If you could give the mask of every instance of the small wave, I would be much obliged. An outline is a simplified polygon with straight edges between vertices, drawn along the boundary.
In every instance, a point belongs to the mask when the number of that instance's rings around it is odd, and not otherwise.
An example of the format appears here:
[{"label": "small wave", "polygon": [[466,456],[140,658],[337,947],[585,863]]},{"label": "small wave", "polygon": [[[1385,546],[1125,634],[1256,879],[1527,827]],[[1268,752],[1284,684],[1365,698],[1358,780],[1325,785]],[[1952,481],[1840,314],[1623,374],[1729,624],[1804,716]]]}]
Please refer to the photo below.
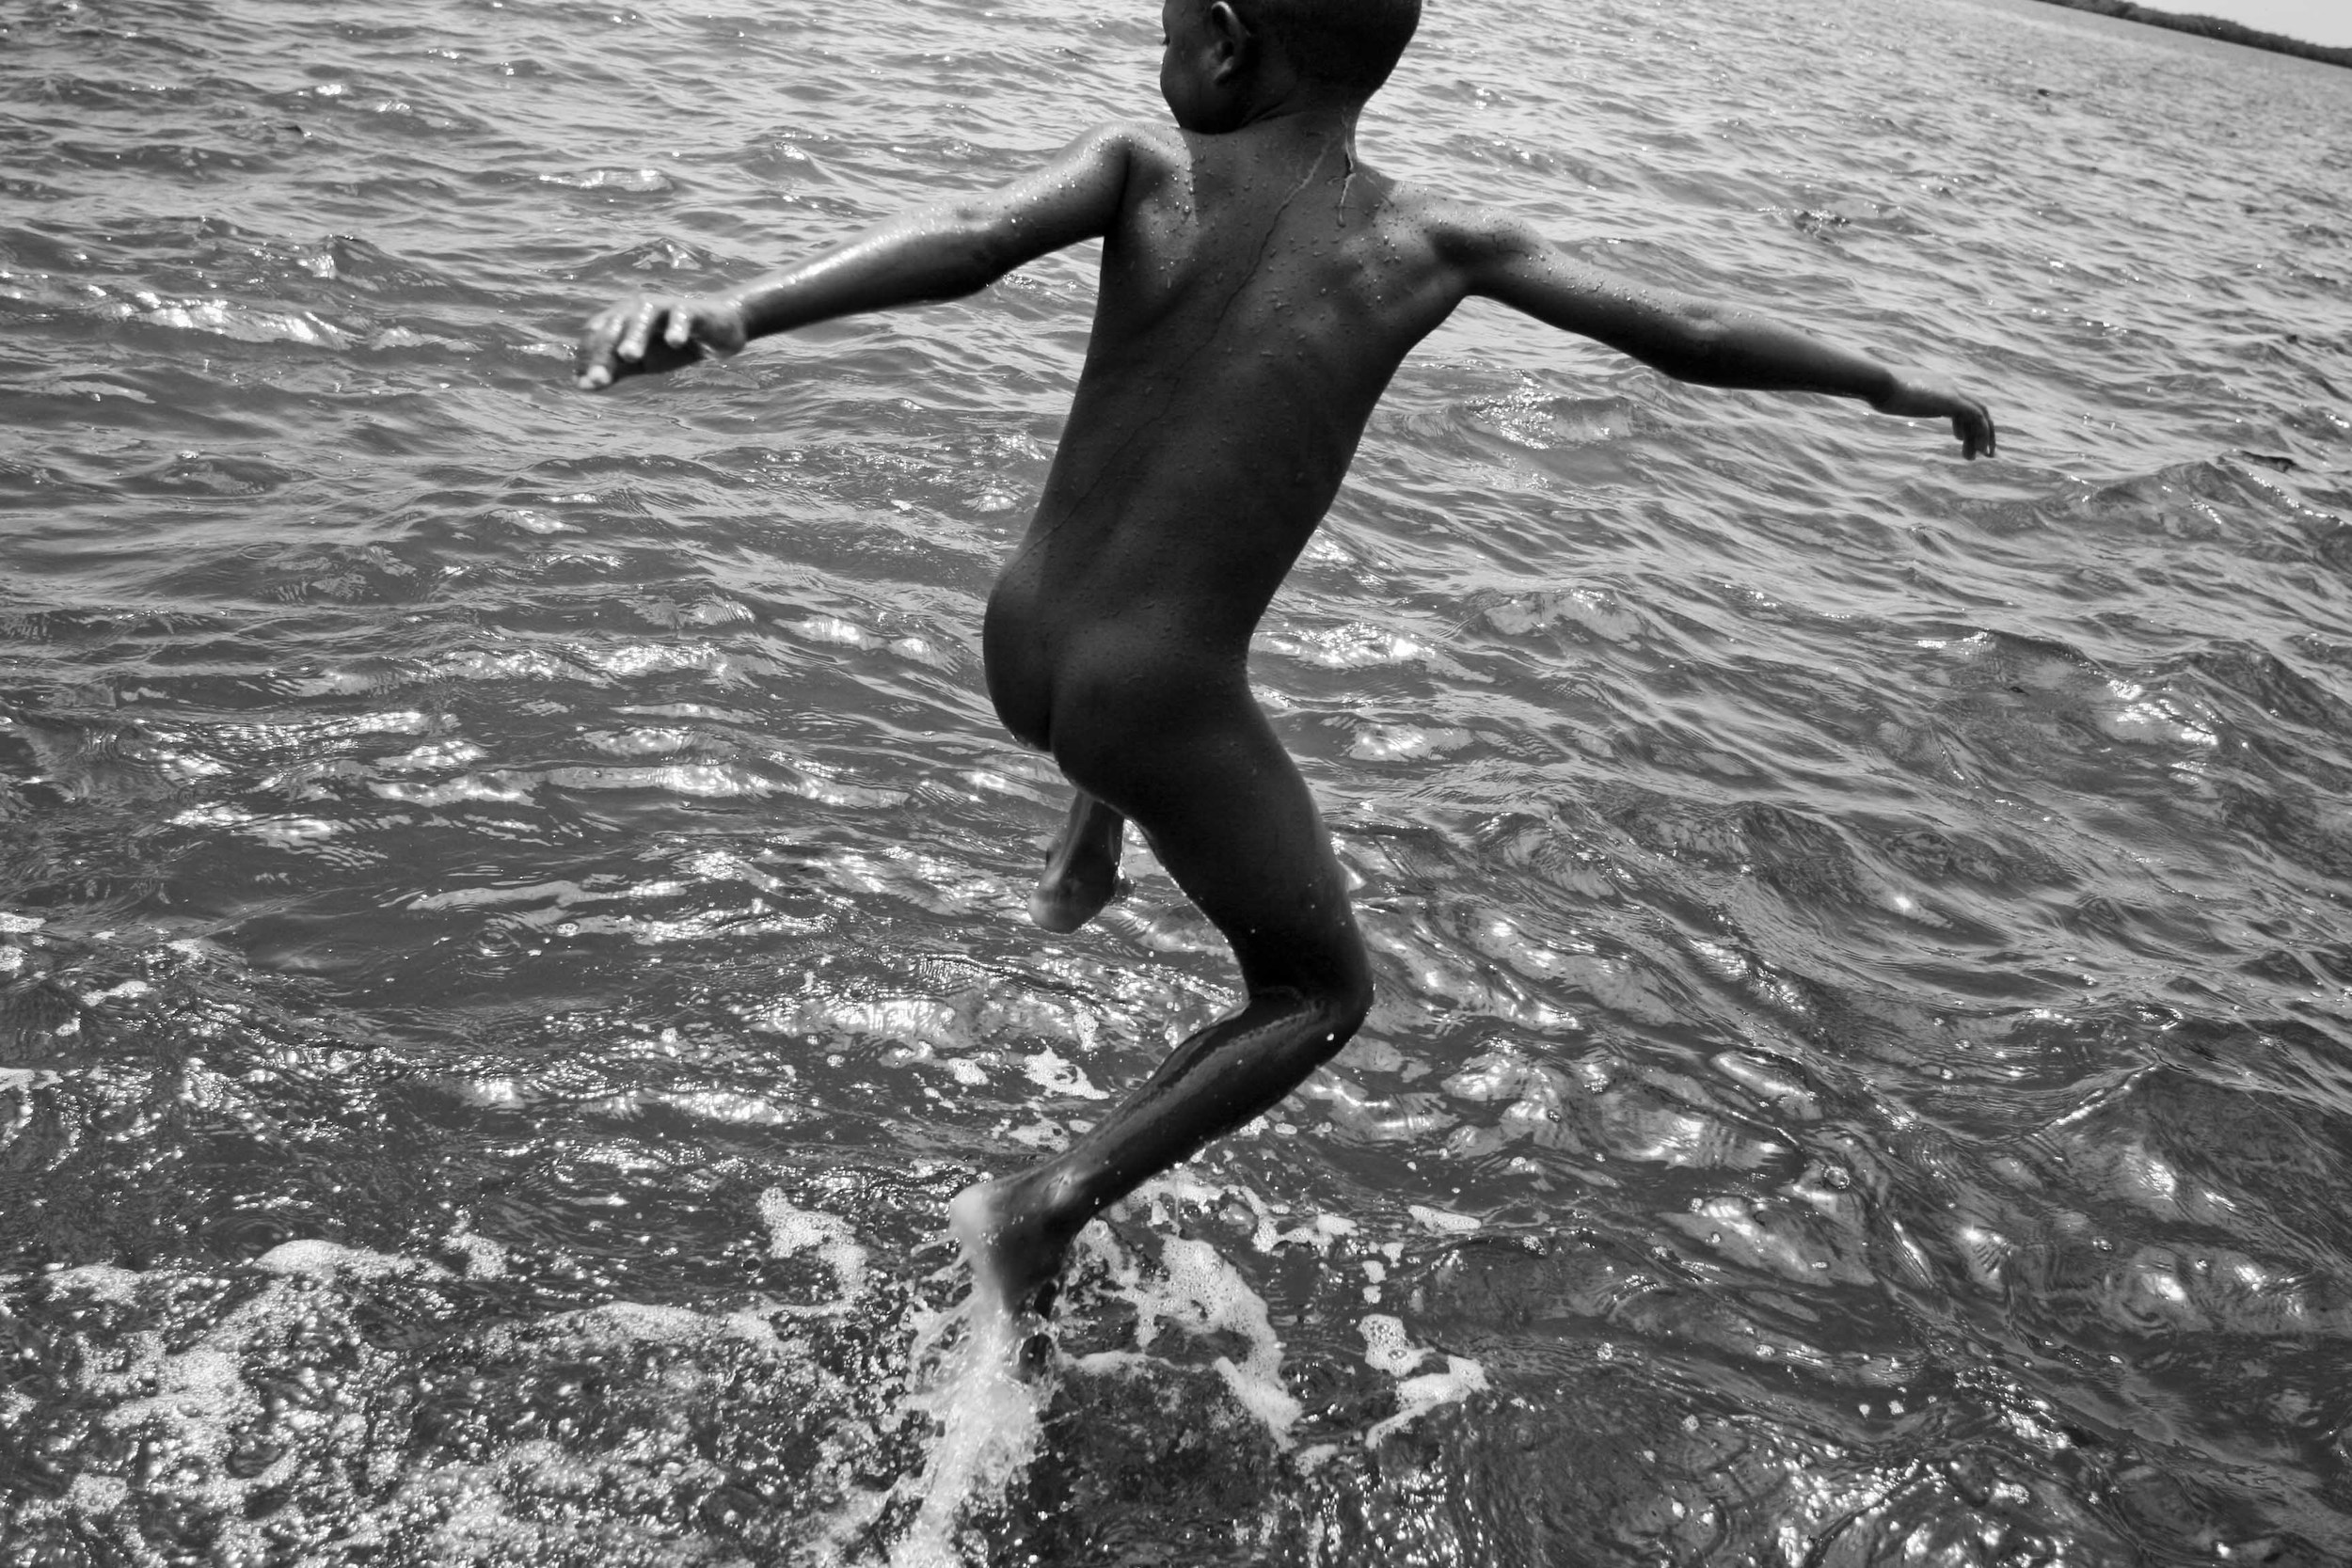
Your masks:
[{"label": "small wave", "polygon": [[675,185],[673,179],[659,169],[642,168],[598,168],[580,173],[543,174],[538,177],[542,182],[592,191],[612,190],[629,194],[651,194],[670,191]]},{"label": "small wave", "polygon": [[307,310],[284,311],[238,305],[217,298],[169,298],[146,291],[135,291],[111,308],[116,314],[169,328],[211,333],[247,342],[287,341],[336,349],[345,347],[349,340],[344,331]]}]

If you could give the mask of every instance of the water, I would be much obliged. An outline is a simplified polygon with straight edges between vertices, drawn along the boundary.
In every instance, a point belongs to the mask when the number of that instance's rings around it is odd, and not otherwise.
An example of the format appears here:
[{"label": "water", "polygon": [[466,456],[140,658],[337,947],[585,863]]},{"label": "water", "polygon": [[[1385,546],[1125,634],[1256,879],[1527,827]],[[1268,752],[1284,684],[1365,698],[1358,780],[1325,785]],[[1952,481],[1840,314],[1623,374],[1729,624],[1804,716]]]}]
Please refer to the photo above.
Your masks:
[{"label": "water", "polygon": [[2352,1559],[2352,73],[2009,0],[1542,8],[1443,0],[1363,135],[1369,160],[1520,212],[1604,264],[1767,309],[1980,386],[2004,421],[2001,460],[1962,466],[1942,432],[1825,402],[1692,390],[1485,307],[1465,310],[1398,377],[1324,537],[1265,622],[1255,674],[1358,876],[1383,999],[1363,1037],[1277,1116],[1161,1182],[1089,1238],[1041,1381],[995,1399],[961,1381],[946,1196],[1080,1127],[1232,994],[1216,942],[1149,861],[1098,928],[1046,940],[1018,911],[1061,796],[987,712],[976,654],[981,595],[1041,481],[1087,328],[1091,257],[1057,257],[966,303],[825,326],[664,385],[582,398],[562,373],[576,322],[615,292],[739,279],[914,201],[1007,177],[1100,117],[1156,114],[1150,8],[852,0],[826,8],[10,0],[0,20],[0,1562],[570,1563],[2133,1564]]}]

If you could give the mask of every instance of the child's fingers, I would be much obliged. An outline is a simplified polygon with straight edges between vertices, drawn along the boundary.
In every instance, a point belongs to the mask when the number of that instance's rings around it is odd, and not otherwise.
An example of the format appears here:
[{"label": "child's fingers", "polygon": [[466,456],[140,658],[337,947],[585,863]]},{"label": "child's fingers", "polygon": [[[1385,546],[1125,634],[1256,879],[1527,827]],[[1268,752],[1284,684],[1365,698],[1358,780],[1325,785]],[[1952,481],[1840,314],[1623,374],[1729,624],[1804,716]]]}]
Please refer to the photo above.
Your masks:
[{"label": "child's fingers", "polygon": [[583,388],[596,389],[610,384],[618,373],[615,353],[617,342],[627,322],[626,312],[618,307],[609,308],[593,317],[583,332],[576,356],[575,369],[579,383]]},{"label": "child's fingers", "polygon": [[730,320],[688,298],[639,298],[608,309],[590,320],[575,356],[575,380],[582,389],[596,390],[623,377],[666,371],[702,358],[708,352],[728,353],[740,346],[740,330],[729,336]]},{"label": "child's fingers", "polygon": [[632,361],[643,360],[656,325],[664,314],[663,302],[648,300],[640,303],[630,314],[617,349],[618,358]]},{"label": "child's fingers", "polygon": [[1990,455],[1994,442],[1993,423],[1989,412],[1982,404],[1974,398],[1954,390],[1946,393],[1953,436],[1962,443],[1963,458],[1972,460],[1981,454]]}]

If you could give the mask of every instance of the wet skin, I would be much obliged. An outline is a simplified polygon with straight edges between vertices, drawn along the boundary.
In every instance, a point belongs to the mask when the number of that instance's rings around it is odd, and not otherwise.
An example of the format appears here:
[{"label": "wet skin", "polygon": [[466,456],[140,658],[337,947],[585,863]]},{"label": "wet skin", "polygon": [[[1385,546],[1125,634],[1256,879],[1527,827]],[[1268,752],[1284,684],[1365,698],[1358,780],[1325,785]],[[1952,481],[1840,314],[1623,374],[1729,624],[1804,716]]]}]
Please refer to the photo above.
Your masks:
[{"label": "wet skin", "polygon": [[1145,1083],[1060,1155],[960,1195],[950,1219],[975,1262],[977,1304],[1011,1317],[1050,1286],[1077,1230],[1112,1200],[1273,1106],[1352,1036],[1371,1004],[1371,973],[1339,867],[1305,784],[1247,689],[1248,645],[1261,615],[1332,500],[1375,404],[1404,356],[1469,296],[1485,295],[1693,383],[1849,395],[1884,413],[1948,419],[1966,456],[1994,451],[1994,429],[1981,404],[1774,323],[1622,282],[1574,262],[1526,226],[1393,182],[1355,158],[1356,104],[1310,80],[1222,6],[1169,0],[1162,86],[1178,125],[1109,125],[1085,135],[1038,172],[997,192],[907,214],[818,260],[723,297],[632,300],[595,318],[580,349],[583,388],[739,350],[749,340],[841,314],[969,293],[1033,257],[1093,237],[1104,241],[1098,300],[1086,362],[1036,515],[990,597],[983,634],[989,692],[1009,731],[1050,754],[1079,791],[1030,902],[1033,919],[1054,931],[1082,926],[1114,895],[1123,823],[1136,824],[1166,868],[1232,944],[1246,991],[1242,1010],[1184,1041]]}]

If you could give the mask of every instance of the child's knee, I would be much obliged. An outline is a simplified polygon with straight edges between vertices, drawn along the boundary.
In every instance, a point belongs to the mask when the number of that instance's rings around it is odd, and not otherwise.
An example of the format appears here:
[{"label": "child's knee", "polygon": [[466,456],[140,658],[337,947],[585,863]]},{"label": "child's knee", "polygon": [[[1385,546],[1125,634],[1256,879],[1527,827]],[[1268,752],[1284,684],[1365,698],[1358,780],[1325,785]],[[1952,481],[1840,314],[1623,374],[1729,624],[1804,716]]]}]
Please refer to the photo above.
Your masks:
[{"label": "child's knee", "polygon": [[1335,1006],[1344,1020],[1346,1032],[1351,1036],[1363,1022],[1375,1001],[1375,985],[1370,953],[1352,925],[1335,988]]},{"label": "child's knee", "polygon": [[1337,1053],[1359,1030],[1367,1018],[1375,998],[1369,974],[1359,970],[1313,1001],[1321,1036],[1310,1043],[1322,1061]]},{"label": "child's knee", "polygon": [[[1245,956],[1245,982],[1252,996],[1287,997],[1286,1005],[1303,1015],[1293,1035],[1301,1048],[1314,1056],[1317,1066],[1343,1048],[1363,1023],[1375,999],[1369,956],[1358,941],[1327,941],[1311,944],[1304,941],[1279,946],[1280,965],[1266,964],[1263,948]],[[1301,947],[1322,949],[1302,962]]]}]

